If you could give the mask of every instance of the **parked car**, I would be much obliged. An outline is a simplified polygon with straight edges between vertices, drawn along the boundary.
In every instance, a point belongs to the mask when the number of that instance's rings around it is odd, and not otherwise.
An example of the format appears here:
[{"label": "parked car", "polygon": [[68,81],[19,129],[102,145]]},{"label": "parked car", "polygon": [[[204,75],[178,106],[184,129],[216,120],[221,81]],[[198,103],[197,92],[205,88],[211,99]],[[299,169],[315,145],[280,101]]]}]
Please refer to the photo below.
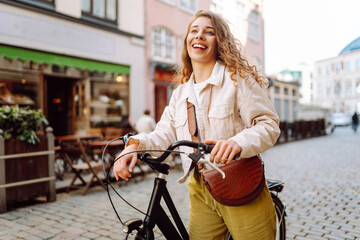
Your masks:
[{"label": "parked car", "polygon": [[333,132],[336,127],[347,127],[351,125],[351,117],[347,115],[344,113],[334,113],[331,118],[331,132]]}]

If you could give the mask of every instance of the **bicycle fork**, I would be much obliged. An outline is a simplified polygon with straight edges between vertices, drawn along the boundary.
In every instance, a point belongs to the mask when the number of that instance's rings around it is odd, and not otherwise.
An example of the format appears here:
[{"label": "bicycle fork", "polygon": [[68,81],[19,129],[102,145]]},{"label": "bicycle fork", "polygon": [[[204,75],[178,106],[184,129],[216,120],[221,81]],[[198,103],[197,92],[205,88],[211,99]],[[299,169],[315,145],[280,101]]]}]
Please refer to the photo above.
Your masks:
[{"label": "bicycle fork", "polygon": [[[129,234],[134,230],[138,231],[137,232],[135,240],[154,240],[154,234],[153,230],[156,224],[157,225],[166,239],[177,240],[188,240],[189,236],[187,231],[179,215],[168,191],[166,187],[166,180],[160,176],[161,177],[155,178],[155,181],[153,190],[146,216],[142,222],[140,219],[135,219],[127,221],[126,225],[128,226],[127,234]],[[176,227],[174,225],[171,221],[163,208],[160,204],[162,197],[166,204],[175,223]]]}]

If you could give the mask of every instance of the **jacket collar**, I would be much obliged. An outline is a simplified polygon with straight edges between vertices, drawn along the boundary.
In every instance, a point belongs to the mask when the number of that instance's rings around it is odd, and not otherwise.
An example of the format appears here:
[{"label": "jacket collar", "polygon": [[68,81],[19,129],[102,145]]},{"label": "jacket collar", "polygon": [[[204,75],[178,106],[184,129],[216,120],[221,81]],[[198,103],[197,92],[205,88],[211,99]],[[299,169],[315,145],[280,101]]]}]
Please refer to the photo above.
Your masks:
[{"label": "jacket collar", "polygon": [[[222,64],[218,62],[216,62],[209,80],[207,81],[207,85],[211,84],[212,85],[217,86],[221,86],[223,83],[224,79],[225,65]],[[193,74],[191,74],[190,78],[185,84],[184,82],[184,87],[185,89],[183,97],[194,104],[196,100],[195,101],[194,89],[193,84],[194,86],[194,78]]]}]

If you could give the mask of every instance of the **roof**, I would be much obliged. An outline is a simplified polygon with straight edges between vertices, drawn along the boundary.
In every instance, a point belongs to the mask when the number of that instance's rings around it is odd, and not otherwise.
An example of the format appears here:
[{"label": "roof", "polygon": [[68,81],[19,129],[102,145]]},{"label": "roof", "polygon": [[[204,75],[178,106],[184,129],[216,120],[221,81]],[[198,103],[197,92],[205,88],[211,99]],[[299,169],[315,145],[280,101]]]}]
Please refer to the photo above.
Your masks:
[{"label": "roof", "polygon": [[358,37],[358,38],[349,43],[339,54],[340,55],[344,54],[358,50],[360,50],[360,37]]}]

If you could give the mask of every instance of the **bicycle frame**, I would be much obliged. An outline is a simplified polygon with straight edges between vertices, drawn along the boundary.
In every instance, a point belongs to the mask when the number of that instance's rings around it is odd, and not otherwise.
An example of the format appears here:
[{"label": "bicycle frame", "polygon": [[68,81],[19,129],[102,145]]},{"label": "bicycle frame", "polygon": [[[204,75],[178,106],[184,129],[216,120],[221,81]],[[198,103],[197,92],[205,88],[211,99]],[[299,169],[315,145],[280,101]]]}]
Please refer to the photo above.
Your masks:
[{"label": "bicycle frame", "polygon": [[[154,239],[153,228],[157,225],[167,240],[168,239],[172,239],[176,240],[189,239],[188,233],[180,217],[169,193],[166,186],[167,180],[166,182],[165,178],[157,177],[154,181],[154,186],[152,194],[146,216],[143,222],[143,228],[139,232],[142,236],[145,232],[146,239],[150,240]],[[162,198],[163,198],[174,220],[176,227],[174,225],[171,221],[166,213],[160,203]]]},{"label": "bicycle frame", "polygon": [[[140,160],[144,161],[159,172],[159,176],[155,178],[153,190],[145,217],[143,220],[137,218],[126,221],[123,225],[127,227],[127,236],[135,230],[136,231],[135,240],[154,240],[154,229],[157,225],[163,235],[166,239],[177,240],[189,240],[189,235],[176,208],[174,203],[166,186],[167,182],[165,177],[168,173],[169,166],[161,163],[170,153],[170,151],[165,151],[161,157],[153,158],[150,154],[146,153],[137,156]],[[276,210],[281,226],[280,239],[285,239],[285,221],[284,217],[286,216],[285,207],[275,194],[271,193],[274,204],[277,206]],[[268,189],[272,192],[281,192],[283,188],[283,182],[274,180],[269,182],[268,183]],[[197,143],[186,141],[181,141],[171,145],[167,150],[172,150],[180,145],[186,145],[191,147],[198,146]],[[163,199],[173,219],[174,223],[173,223],[161,205],[161,199]],[[206,145],[202,145],[200,149],[205,149],[204,152],[208,153],[212,150]],[[229,232],[228,231],[226,238],[228,240],[233,240]],[[200,152],[198,147],[198,153]]]}]

